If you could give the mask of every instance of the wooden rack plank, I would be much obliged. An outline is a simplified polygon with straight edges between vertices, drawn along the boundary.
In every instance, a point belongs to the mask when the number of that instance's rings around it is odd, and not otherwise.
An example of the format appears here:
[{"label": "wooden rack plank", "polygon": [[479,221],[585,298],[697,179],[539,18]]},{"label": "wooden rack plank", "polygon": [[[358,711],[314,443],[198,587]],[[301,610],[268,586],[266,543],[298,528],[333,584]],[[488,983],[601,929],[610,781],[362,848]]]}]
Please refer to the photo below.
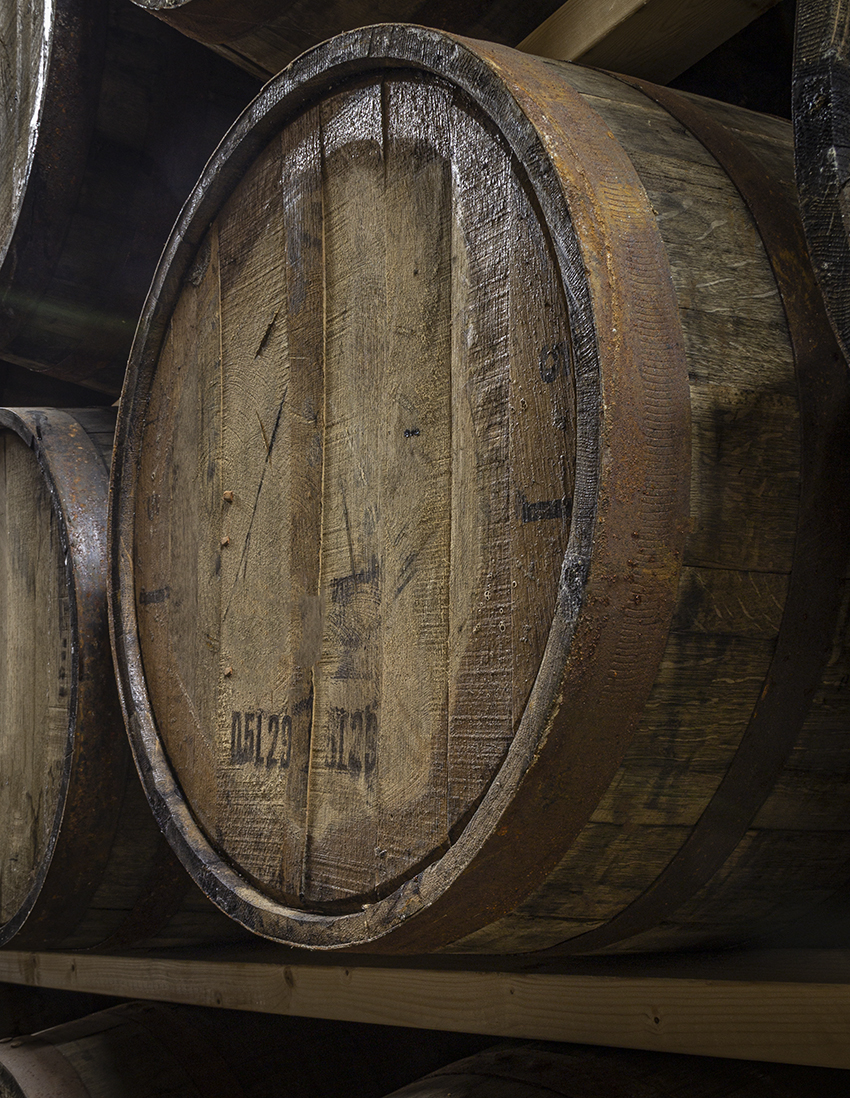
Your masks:
[{"label": "wooden rack plank", "polygon": [[[351,959],[351,963],[293,963],[289,960],[225,961],[143,956],[14,952],[0,951],[0,981],[78,991],[299,1016],[418,1027],[722,1057],[850,1068],[850,984],[833,982],[835,974],[815,983],[797,979],[722,979],[664,974],[664,967],[649,976],[388,967]],[[817,975],[836,970],[828,961],[822,965],[802,965]]]},{"label": "wooden rack plank", "polygon": [[672,80],[773,6],[775,0],[612,0],[602,4],[595,0],[568,0],[518,45],[519,50],[540,56],[573,61],[664,83]]}]

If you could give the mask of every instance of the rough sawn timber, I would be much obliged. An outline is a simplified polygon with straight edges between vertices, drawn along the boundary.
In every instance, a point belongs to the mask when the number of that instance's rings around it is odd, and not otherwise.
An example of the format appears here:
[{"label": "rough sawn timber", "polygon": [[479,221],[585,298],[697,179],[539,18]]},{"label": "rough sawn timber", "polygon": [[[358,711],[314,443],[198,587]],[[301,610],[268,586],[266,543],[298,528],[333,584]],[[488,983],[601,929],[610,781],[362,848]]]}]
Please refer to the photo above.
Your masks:
[{"label": "rough sawn timber", "polygon": [[581,63],[662,83],[668,82],[688,69],[747,26],[775,4],[777,0],[621,0],[600,4],[593,0],[568,0],[516,47],[531,54]]}]

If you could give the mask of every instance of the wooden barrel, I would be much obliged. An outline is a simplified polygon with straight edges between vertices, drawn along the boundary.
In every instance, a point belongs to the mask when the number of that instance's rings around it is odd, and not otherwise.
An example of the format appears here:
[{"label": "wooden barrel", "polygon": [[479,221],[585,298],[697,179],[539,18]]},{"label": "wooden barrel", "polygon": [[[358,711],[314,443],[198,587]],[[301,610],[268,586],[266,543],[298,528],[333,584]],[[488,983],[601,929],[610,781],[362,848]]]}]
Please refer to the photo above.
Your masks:
[{"label": "wooden barrel", "polygon": [[117,946],[148,939],[177,944],[199,937],[229,937],[232,926],[193,886],[158,831],[136,777],[121,718],[109,643],[105,594],[107,485],[116,411],[99,408],[69,412],[52,409],[0,409],[0,650],[3,654],[0,691],[0,945],[13,940],[17,948]]},{"label": "wooden barrel", "polygon": [[391,1098],[544,1098],[553,1094],[571,1098],[668,1098],[675,1094],[691,1098],[808,1098],[816,1093],[824,1098],[846,1098],[850,1093],[850,1077],[842,1070],[626,1050],[560,1045],[508,1045],[488,1050],[448,1066],[396,1092]]},{"label": "wooden barrel", "polygon": [[335,1098],[377,1098],[456,1057],[480,1050],[490,1039],[475,1036],[284,1017],[156,1003],[131,1002],[20,1039],[0,1041],[0,1098],[171,1098]]},{"label": "wooden barrel", "polygon": [[846,355],[850,347],[850,307],[847,290],[850,279],[850,210],[846,188],[850,177],[850,5],[847,0],[797,0],[792,104],[795,138],[795,160],[802,218],[814,267],[825,298],[830,318]]},{"label": "wooden barrel", "polygon": [[90,993],[76,992],[15,984],[1,984],[0,989],[0,1040],[18,1037],[78,1019],[86,1014],[118,1004],[122,1000]]},{"label": "wooden barrel", "polygon": [[[305,0],[289,0],[284,5],[277,0],[133,0],[138,5],[186,35],[196,39],[254,75],[266,80],[277,73],[297,56],[334,35],[386,19],[389,9],[375,0],[335,0],[318,5]],[[522,5],[506,5],[487,0],[396,0],[391,13],[394,21],[407,21],[515,46],[560,6],[556,0],[531,0]]]},{"label": "wooden barrel", "polygon": [[227,912],[262,935],[311,947],[411,951],[647,948],[738,939],[808,909],[844,883],[850,846],[847,615],[847,377],[811,276],[795,210],[790,126],[776,119],[422,29],[387,25],[340,37],[300,60],[268,86],[212,159],[170,240],[143,314],[121,402],[111,497],[110,596],[127,723],[153,808],[192,875]]},{"label": "wooden barrel", "polygon": [[9,0],[1,17],[0,88],[5,121],[0,136],[4,168],[0,190],[0,358],[117,396],[138,314],[164,242],[181,206],[217,141],[257,89],[256,82],[198,46],[118,0]]}]

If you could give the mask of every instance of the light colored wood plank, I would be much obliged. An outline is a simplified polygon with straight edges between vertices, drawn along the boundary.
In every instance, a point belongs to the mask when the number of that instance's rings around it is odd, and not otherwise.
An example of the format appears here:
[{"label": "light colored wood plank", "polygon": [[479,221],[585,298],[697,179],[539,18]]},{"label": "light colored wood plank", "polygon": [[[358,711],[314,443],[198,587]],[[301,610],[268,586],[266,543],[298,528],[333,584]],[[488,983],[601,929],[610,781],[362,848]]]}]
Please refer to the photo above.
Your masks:
[{"label": "light colored wood plank", "polygon": [[647,0],[606,0],[605,4],[594,0],[568,0],[540,25],[518,44],[518,49],[540,56],[554,57],[563,60],[574,60],[604,40],[616,28],[634,16],[645,4]]},{"label": "light colored wood plank", "polygon": [[[415,87],[404,81],[384,82],[386,142],[385,213],[387,251],[385,340],[386,360],[380,501],[384,548],[382,714],[378,727],[377,885],[393,879],[449,842],[446,812],[447,667],[449,640],[449,579],[452,463],[451,338],[451,225],[450,94],[441,87]],[[429,142],[422,142],[422,115],[431,117]]]},{"label": "light colored wood plank", "polygon": [[528,53],[591,65],[663,83],[672,80],[770,8],[777,0],[604,0],[569,0],[519,44],[518,48]]},{"label": "light colored wood plank", "polygon": [[[303,777],[290,771],[293,713],[302,696],[293,696],[293,670],[281,656],[280,636],[292,637],[286,655],[301,647],[295,633],[300,609],[292,598],[292,513],[310,496],[302,483],[292,478],[292,467],[303,452],[291,446],[292,404],[289,398],[292,376],[288,342],[288,301],[281,294],[287,264],[281,189],[283,159],[280,139],[274,139],[243,181],[241,192],[250,196],[250,205],[229,203],[219,217],[222,346],[221,553],[222,602],[217,626],[221,636],[218,688],[216,775],[220,786],[216,815],[222,834],[222,845],[277,898],[295,894],[300,883],[299,837],[303,826]],[[263,829],[251,827],[258,803],[263,805]],[[315,540],[304,536],[305,552],[315,548]]]},{"label": "light colored wood plank", "polygon": [[509,412],[508,391],[510,342],[509,245],[515,234],[511,197],[514,183],[506,153],[469,112],[458,108],[453,115],[455,203],[452,249],[453,377],[452,579],[449,668],[448,811],[450,826],[457,825],[488,787],[512,739],[511,692],[510,522]]},{"label": "light colored wood plank", "polygon": [[655,975],[638,976],[406,969],[402,968],[290,963],[291,954],[274,963],[219,962],[139,957],[30,953],[0,951],[0,980],[13,983],[280,1014],[449,1030],[736,1058],[850,1068],[850,986],[828,982],[833,958],[828,952],[822,965],[807,961],[824,982]]},{"label": "light colored wood plank", "polygon": [[[326,607],[321,652],[313,670],[315,716],[309,758],[307,836],[303,872],[303,893],[316,903],[333,901],[372,891],[377,840],[375,774],[378,723],[383,719],[381,671],[384,639],[381,627],[382,527],[380,503],[382,434],[381,423],[385,395],[386,234],[383,215],[384,145],[381,84],[373,84],[327,100],[321,107],[325,275],[325,417],[323,491],[319,593]],[[357,364],[356,370],[345,369],[348,362]]]},{"label": "light colored wood plank", "polygon": [[[216,462],[220,447],[218,425],[212,411],[220,406],[220,300],[217,232],[212,232],[200,250],[181,305],[168,336],[163,366],[192,357],[193,369],[176,369],[177,381],[160,405],[152,401],[144,426],[148,443],[144,468],[146,518],[136,544],[136,600],[139,616],[139,640],[154,690],[161,690],[169,703],[164,707],[161,731],[180,781],[204,807],[198,811],[199,822],[215,836],[216,747],[214,737],[217,691],[201,691],[201,684],[216,684],[219,672],[217,625],[221,603],[220,527],[224,507]],[[175,421],[183,425],[179,432],[174,430]]]}]

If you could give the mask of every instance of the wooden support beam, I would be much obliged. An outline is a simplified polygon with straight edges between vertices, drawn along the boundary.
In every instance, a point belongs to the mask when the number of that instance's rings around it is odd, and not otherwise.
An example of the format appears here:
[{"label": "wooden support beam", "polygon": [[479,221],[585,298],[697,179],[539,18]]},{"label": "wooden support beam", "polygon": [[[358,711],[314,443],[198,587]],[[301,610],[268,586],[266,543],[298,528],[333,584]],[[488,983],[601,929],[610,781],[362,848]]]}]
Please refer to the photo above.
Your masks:
[{"label": "wooden support beam", "polygon": [[[805,982],[795,977],[758,979],[707,974],[675,975],[677,969],[663,966],[643,975],[611,975],[612,965],[602,960],[595,975],[589,962],[569,972],[412,968],[398,968],[358,958],[306,960],[288,951],[280,951],[278,959],[218,961],[158,957],[16,952],[0,951],[0,981],[46,987],[270,1013],[713,1056],[850,1068],[850,984],[833,982],[839,962],[803,960],[799,967],[824,982]],[[620,968],[629,973],[628,958]]]},{"label": "wooden support beam", "polygon": [[662,83],[668,83],[776,4],[777,0],[603,0],[568,0],[518,45],[519,49],[532,54],[590,65]]}]

